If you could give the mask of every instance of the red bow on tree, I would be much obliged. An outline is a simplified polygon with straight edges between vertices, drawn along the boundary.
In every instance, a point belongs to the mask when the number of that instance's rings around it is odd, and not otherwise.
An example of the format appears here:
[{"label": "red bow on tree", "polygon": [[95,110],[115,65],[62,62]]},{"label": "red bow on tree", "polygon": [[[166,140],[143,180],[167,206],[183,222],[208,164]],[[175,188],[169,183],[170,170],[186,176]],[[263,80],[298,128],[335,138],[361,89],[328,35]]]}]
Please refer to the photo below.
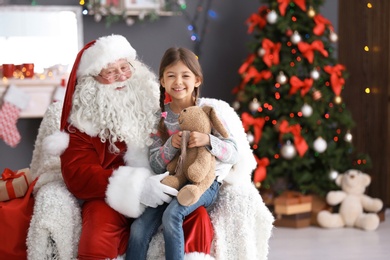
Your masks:
[{"label": "red bow on tree", "polygon": [[264,157],[260,159],[255,155],[254,154],[257,163],[257,167],[254,173],[254,176],[253,181],[255,184],[262,181],[266,178],[266,168],[269,164],[270,163],[268,158],[266,157]]},{"label": "red bow on tree", "polygon": [[[246,22],[248,25],[248,33],[252,33],[255,27],[258,26],[261,30],[267,23],[267,22],[265,18],[261,15],[257,14],[252,14],[246,21]],[[263,12],[262,11],[262,8],[265,9],[263,8],[268,9],[265,7],[263,7],[259,9],[259,13]]]},{"label": "red bow on tree", "polygon": [[310,62],[308,63],[313,63],[314,57],[314,50],[319,51],[324,57],[328,57],[328,53],[324,48],[323,42],[320,40],[316,40],[311,43],[311,44],[304,42],[300,42],[298,43],[298,47],[303,56]]},{"label": "red bow on tree", "polygon": [[308,148],[308,146],[305,140],[301,135],[301,127],[299,124],[291,125],[288,124],[288,121],[284,120],[283,120],[280,125],[279,130],[281,136],[279,137],[281,138],[283,134],[290,133],[290,132],[293,134],[294,138],[294,144],[296,149],[301,157],[304,155]]},{"label": "red bow on tree", "polygon": [[342,71],[346,69],[345,68],[343,65],[339,64],[338,64],[334,66],[333,67],[328,65],[324,67],[324,71],[330,74],[330,81],[332,89],[336,96],[339,96],[341,93],[342,88],[345,83],[345,79],[342,76]]},{"label": "red bow on tree", "polygon": [[245,73],[247,71],[248,67],[252,65],[255,59],[255,55],[254,54],[250,54],[245,61],[240,67],[238,71],[241,75]]},{"label": "red bow on tree", "polygon": [[264,39],[262,43],[262,48],[264,49],[265,53],[263,56],[263,60],[265,64],[269,67],[270,67],[274,64],[275,65],[279,64],[279,54],[281,47],[281,43],[274,43],[270,40],[268,39]]},{"label": "red bow on tree", "polygon": [[289,95],[293,95],[294,94],[300,89],[301,91],[301,95],[302,97],[306,95],[309,91],[311,88],[313,84],[313,79],[311,78],[304,79],[302,82],[297,76],[292,76],[290,79],[290,83],[291,87],[289,93]]},{"label": "red bow on tree", "polygon": [[241,117],[243,126],[246,132],[249,128],[251,126],[253,127],[254,135],[254,142],[257,143],[260,141],[262,133],[263,125],[264,127],[265,119],[263,118],[256,118],[252,117],[249,113],[245,112],[241,114]]},{"label": "red bow on tree", "polygon": [[329,28],[332,32],[334,30],[332,25],[330,21],[322,16],[323,15],[318,14],[313,18],[316,25],[315,26],[313,29],[313,33],[318,36],[323,34],[325,30],[326,26],[329,26]]},{"label": "red bow on tree", "polygon": [[246,73],[242,82],[240,85],[240,89],[244,88],[245,84],[247,84],[252,78],[253,80],[254,85],[263,79],[268,79],[272,77],[272,73],[270,71],[266,70],[264,70],[260,72],[253,66],[250,66]]},{"label": "red bow on tree", "polygon": [[279,10],[282,16],[285,16],[286,11],[287,7],[290,3],[290,2],[294,2],[297,6],[299,6],[301,10],[306,11],[306,9],[305,0],[278,0],[279,8]]}]

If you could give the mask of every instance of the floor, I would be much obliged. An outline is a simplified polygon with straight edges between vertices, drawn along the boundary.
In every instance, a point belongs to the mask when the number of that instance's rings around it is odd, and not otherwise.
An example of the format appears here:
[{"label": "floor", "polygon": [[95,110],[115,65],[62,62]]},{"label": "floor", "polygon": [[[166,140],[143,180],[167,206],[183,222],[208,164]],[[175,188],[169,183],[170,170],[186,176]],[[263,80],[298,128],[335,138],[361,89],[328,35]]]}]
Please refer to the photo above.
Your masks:
[{"label": "floor", "polygon": [[289,228],[275,227],[273,234],[270,240],[270,245],[268,260],[338,260],[376,260],[389,259],[390,247],[390,208],[385,211],[385,221],[381,222],[377,230],[373,231],[365,231],[353,228],[325,229],[313,226],[299,229]]}]

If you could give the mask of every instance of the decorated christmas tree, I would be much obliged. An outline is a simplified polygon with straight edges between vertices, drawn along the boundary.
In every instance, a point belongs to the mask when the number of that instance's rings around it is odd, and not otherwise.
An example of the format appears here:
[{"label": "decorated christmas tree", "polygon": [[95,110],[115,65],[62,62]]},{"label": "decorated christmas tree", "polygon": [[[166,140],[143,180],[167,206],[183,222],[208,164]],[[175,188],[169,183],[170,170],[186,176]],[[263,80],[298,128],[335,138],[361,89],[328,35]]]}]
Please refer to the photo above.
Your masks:
[{"label": "decorated christmas tree", "polygon": [[336,189],[334,180],[338,174],[352,168],[359,169],[370,167],[369,156],[355,153],[353,147],[351,130],[355,125],[351,115],[342,99],[342,92],[347,74],[346,68],[335,59],[335,48],[338,37],[330,21],[319,13],[323,0],[269,0],[247,19],[248,30],[255,38],[249,45],[250,53],[239,69],[241,79],[240,83],[233,91],[235,98],[233,106],[241,117],[258,164],[252,178],[258,187],[272,190],[278,193],[288,190],[325,195],[329,190]]}]

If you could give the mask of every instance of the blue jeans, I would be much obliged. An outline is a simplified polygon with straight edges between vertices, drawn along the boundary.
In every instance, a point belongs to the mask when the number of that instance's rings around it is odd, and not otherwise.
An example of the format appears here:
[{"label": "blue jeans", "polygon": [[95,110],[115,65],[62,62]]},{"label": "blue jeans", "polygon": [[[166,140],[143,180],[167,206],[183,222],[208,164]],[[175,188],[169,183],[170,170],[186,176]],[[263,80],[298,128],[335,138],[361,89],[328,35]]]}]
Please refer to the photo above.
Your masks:
[{"label": "blue jeans", "polygon": [[187,207],[179,204],[176,197],[168,204],[166,203],[156,208],[148,207],[140,217],[133,222],[131,226],[129,243],[126,255],[126,260],[139,260],[146,259],[149,243],[161,224],[163,225],[163,232],[165,243],[165,258],[171,260],[180,260],[184,259],[184,235],[182,226],[184,218],[201,206],[207,207],[214,203],[217,197],[219,189],[219,183],[215,180],[211,186],[201,197],[197,203]]}]

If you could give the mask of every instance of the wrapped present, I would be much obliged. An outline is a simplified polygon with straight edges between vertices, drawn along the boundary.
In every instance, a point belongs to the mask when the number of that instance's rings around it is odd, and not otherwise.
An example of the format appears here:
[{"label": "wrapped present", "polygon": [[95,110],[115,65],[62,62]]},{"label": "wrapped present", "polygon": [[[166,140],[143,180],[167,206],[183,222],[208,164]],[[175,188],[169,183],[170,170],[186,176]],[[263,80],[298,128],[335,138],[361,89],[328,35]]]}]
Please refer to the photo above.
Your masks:
[{"label": "wrapped present", "polygon": [[7,168],[6,168],[2,174],[2,176],[0,179],[0,201],[5,201],[17,198],[23,197],[26,193],[31,182],[32,182],[30,173],[29,168],[22,169],[15,172]]},{"label": "wrapped present", "polygon": [[309,212],[305,212],[307,213],[303,213],[288,215],[281,214],[277,216],[274,222],[274,225],[280,227],[281,227],[301,228],[310,226],[311,220],[311,213]]},{"label": "wrapped present", "polygon": [[310,195],[304,195],[298,192],[292,191],[286,191],[276,198],[274,200],[274,210],[275,214],[280,214],[289,215],[303,213],[307,212],[311,212],[312,208],[312,196]]},{"label": "wrapped present", "polygon": [[332,206],[328,205],[325,199],[317,195],[312,195],[312,204],[311,221],[311,225],[314,226],[320,226],[317,220],[317,217],[318,213],[324,210],[326,210],[330,212],[333,212],[333,210]]}]

